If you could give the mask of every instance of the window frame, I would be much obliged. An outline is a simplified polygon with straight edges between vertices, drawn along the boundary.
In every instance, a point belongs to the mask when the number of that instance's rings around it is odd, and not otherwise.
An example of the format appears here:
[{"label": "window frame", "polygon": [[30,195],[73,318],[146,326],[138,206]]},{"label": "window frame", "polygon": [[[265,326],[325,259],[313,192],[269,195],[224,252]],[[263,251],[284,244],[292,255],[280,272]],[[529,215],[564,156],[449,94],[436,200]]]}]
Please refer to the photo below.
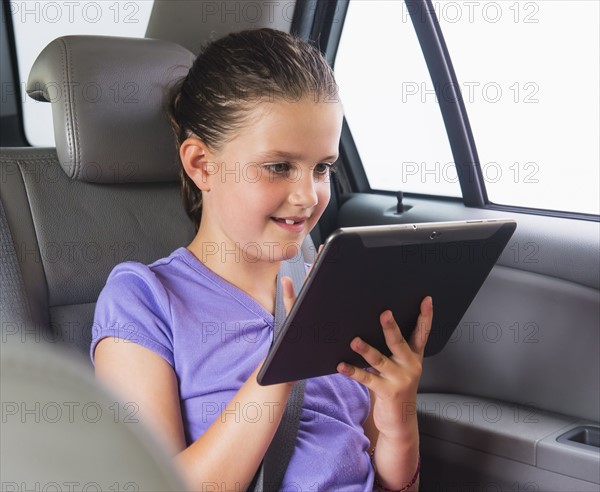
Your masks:
[{"label": "window frame", "polygon": [[0,140],[2,147],[7,143],[12,147],[32,147],[28,141],[25,134],[22,102],[23,97],[19,76],[13,21],[10,9],[9,2],[2,2],[1,10],[2,24],[0,27],[2,40],[7,42],[8,59],[2,59],[2,68],[4,72],[3,83],[12,83],[13,90],[12,94],[3,91],[3,98],[6,97],[6,101],[1,104],[13,104],[16,108],[16,113],[12,115],[4,116],[0,123],[3,136]]},{"label": "window frame", "polygon": [[[429,194],[405,193],[407,197],[429,197],[454,201],[462,201],[467,207],[600,222],[600,216],[585,213],[495,204],[489,200],[477,150],[464,101],[447,46],[431,0],[404,0],[419,42],[437,97],[457,172],[463,199]],[[312,28],[297,32],[314,42],[321,48],[331,65],[334,66],[345,17],[350,0],[303,1],[298,0],[298,4],[310,4],[313,15]],[[375,190],[371,188],[349,126],[344,118],[340,147],[340,154],[346,167],[349,181],[354,192],[393,195],[389,190]]]}]

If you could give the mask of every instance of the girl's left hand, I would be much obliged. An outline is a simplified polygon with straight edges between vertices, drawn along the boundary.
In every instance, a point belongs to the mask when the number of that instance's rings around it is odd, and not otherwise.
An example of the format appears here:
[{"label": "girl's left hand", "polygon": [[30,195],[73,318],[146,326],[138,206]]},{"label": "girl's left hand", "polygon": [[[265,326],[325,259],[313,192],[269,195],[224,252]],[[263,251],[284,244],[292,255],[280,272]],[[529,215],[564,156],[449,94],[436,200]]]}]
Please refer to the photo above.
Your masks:
[{"label": "girl's left hand", "polygon": [[433,310],[431,297],[425,297],[421,303],[419,317],[409,342],[407,343],[394,319],[391,311],[385,311],[379,316],[386,343],[392,354],[390,357],[384,356],[381,352],[357,337],[351,341],[351,348],[363,357],[371,368],[367,370],[342,362],[337,367],[338,371],[369,388],[375,400],[373,404],[373,422],[380,435],[393,440],[403,440],[411,426],[407,426],[408,421],[416,418],[416,398],[418,386],[422,371],[423,354],[432,324]]}]

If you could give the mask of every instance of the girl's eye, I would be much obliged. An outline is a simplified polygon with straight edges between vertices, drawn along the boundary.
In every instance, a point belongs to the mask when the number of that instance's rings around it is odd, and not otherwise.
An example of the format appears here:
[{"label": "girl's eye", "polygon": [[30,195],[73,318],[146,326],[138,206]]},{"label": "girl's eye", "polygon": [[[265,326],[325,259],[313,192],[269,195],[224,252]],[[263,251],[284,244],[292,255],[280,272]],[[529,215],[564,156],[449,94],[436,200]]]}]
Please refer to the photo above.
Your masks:
[{"label": "girl's eye", "polygon": [[272,173],[278,175],[286,175],[290,173],[291,167],[289,163],[283,162],[281,163],[268,164],[264,166]]},{"label": "girl's eye", "polygon": [[335,171],[334,165],[329,163],[320,163],[315,166],[314,171],[317,175],[322,176],[328,175],[330,173]]}]

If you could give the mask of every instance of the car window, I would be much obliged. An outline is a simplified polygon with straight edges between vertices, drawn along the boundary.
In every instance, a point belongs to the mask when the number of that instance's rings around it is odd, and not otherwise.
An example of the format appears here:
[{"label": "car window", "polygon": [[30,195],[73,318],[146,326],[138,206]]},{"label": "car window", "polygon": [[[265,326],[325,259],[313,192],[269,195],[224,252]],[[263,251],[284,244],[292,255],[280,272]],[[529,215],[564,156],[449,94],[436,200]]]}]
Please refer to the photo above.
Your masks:
[{"label": "car window", "polygon": [[446,132],[431,80],[406,6],[403,1],[378,1],[352,1],[349,5],[335,63],[335,70],[347,121],[351,131],[371,188],[381,190],[390,190],[450,196],[462,196]]},{"label": "car window", "polygon": [[599,191],[599,119],[600,2],[539,0],[512,2],[433,2],[460,85],[476,143],[489,199],[492,203],[597,214],[600,206]]},{"label": "car window", "polygon": [[[118,0],[84,2],[64,1],[41,2],[37,1],[10,1],[9,8],[13,22],[23,108],[24,127],[26,136],[32,146],[54,146],[51,111],[50,104],[39,102],[27,97],[25,89],[27,80],[31,67],[37,56],[50,41],[60,36],[79,34],[136,37],[144,37],[153,4],[153,0],[136,1]],[[87,88],[90,92],[90,97],[98,97],[98,90],[111,92],[110,96],[120,97],[119,91],[125,88],[96,86]],[[61,97],[57,92],[56,97]]]}]

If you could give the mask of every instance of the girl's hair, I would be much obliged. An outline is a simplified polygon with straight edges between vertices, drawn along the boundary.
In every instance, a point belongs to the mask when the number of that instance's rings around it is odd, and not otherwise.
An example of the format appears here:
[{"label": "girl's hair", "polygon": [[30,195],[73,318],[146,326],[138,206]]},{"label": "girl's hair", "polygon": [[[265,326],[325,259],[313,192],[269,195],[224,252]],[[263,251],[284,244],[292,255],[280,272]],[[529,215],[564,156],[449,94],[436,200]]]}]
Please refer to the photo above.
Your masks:
[{"label": "girl's hair", "polygon": [[[212,150],[219,150],[247,120],[251,110],[261,102],[286,101],[296,101],[309,97],[316,102],[337,102],[337,87],[332,70],[318,49],[307,42],[281,31],[265,28],[230,34],[207,45],[197,57],[187,76],[175,85],[169,105],[169,115],[178,148],[189,137],[196,136]],[[197,231],[200,224],[202,205],[202,193],[181,167],[180,173],[184,206]]]}]

